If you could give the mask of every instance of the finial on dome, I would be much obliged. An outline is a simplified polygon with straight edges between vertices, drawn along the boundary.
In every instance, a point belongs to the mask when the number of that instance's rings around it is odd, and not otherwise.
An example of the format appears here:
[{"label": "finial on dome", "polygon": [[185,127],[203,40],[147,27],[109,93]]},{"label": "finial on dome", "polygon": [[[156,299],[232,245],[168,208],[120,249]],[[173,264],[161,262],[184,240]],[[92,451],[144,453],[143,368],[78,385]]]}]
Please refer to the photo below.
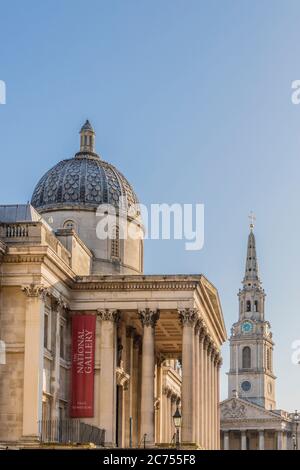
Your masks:
[{"label": "finial on dome", "polygon": [[256,218],[253,212],[251,211],[248,217],[250,221],[250,230],[253,231],[255,224]]},{"label": "finial on dome", "polygon": [[93,128],[89,121],[90,120],[86,120],[80,131],[80,152],[95,152],[95,133]]}]

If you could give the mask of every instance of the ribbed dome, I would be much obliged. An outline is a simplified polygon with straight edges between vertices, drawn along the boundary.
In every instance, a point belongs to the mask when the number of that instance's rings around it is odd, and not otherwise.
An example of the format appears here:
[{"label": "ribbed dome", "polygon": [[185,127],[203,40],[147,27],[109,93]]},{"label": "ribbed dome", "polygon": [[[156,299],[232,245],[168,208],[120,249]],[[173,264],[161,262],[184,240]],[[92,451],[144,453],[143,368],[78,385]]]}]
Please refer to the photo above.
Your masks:
[{"label": "ribbed dome", "polygon": [[[57,164],[44,175],[38,183],[33,193],[31,203],[36,209],[42,212],[50,209],[66,207],[73,207],[85,209],[95,208],[102,204],[110,204],[118,208],[120,197],[126,197],[128,207],[138,203],[137,198],[131,186],[125,177],[112,165],[102,160],[94,151],[93,146],[89,149],[89,141],[84,137],[88,132],[88,137],[95,133],[87,120],[81,130],[81,150],[76,154],[74,158],[63,160]],[[94,145],[92,141],[90,145]]]}]

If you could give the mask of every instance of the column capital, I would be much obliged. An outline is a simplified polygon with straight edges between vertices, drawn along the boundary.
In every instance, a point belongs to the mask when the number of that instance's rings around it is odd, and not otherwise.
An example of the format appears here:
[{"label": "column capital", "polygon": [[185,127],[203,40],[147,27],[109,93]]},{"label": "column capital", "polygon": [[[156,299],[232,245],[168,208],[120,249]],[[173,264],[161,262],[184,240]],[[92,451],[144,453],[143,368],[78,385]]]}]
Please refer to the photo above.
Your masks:
[{"label": "column capital", "polygon": [[61,295],[59,296],[54,296],[53,294],[53,308],[55,311],[62,310],[67,310],[69,307],[68,303]]},{"label": "column capital", "polygon": [[218,366],[218,364],[221,358],[220,356],[220,352],[216,349],[215,351],[214,358],[214,365],[217,366]]},{"label": "column capital", "polygon": [[207,336],[207,330],[205,326],[202,326],[199,333],[199,337],[200,343],[203,343],[204,344],[206,336]]},{"label": "column capital", "polygon": [[219,353],[217,348],[215,344],[213,342],[212,346],[211,357],[213,362],[215,363],[217,359]]},{"label": "column capital", "polygon": [[138,311],[138,314],[143,327],[150,327],[154,328],[155,327],[160,315],[160,310],[156,309],[145,308]]},{"label": "column capital", "polygon": [[201,337],[202,331],[203,329],[204,331],[204,323],[202,319],[197,319],[195,325],[195,333],[197,336],[198,334],[200,338]]},{"label": "column capital", "polygon": [[204,349],[206,349],[208,355],[210,355],[210,354],[212,350],[213,344],[211,337],[206,332],[206,334],[204,338]]},{"label": "column capital", "polygon": [[187,326],[195,326],[197,322],[198,318],[198,310],[193,308],[186,308],[182,309],[178,309],[179,317],[181,324]]},{"label": "column capital", "polygon": [[118,322],[120,318],[120,314],[119,310],[109,309],[97,309],[97,316],[103,321],[109,321],[117,323]]},{"label": "column capital", "polygon": [[30,298],[35,297],[39,297],[43,300],[45,300],[46,296],[49,295],[49,292],[45,285],[32,283],[30,284],[21,286],[21,290],[25,293],[26,296]]}]

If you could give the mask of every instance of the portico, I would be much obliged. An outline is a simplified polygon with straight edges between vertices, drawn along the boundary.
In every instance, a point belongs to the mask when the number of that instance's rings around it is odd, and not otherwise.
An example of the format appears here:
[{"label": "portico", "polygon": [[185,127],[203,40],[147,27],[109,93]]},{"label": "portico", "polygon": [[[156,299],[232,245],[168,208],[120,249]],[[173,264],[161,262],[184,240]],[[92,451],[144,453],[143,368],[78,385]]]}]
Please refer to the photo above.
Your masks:
[{"label": "portico", "polygon": [[[218,394],[217,390],[219,370],[221,364],[220,347],[225,335],[217,293],[214,287],[202,276],[137,276],[113,277],[109,281],[100,276],[94,276],[93,280],[83,278],[74,285],[73,292],[74,299],[70,306],[70,315],[88,313],[97,315],[99,326],[96,337],[96,348],[99,352],[99,373],[95,373],[98,406],[100,410],[95,417],[85,421],[110,430],[107,434],[107,445],[137,446],[145,442],[147,446],[171,444],[174,431],[172,416],[178,404],[181,408],[182,418],[181,439],[185,446],[209,448],[218,448]],[[104,377],[111,377],[109,388]],[[114,369],[118,374],[114,378]]]}]

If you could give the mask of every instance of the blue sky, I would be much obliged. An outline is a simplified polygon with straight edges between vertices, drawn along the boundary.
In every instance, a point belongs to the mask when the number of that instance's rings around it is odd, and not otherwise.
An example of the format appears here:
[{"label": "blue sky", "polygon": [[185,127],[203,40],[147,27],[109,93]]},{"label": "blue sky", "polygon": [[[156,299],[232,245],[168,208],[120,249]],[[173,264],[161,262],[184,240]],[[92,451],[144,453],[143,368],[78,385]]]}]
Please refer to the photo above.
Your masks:
[{"label": "blue sky", "polygon": [[[147,241],[145,249],[145,269],[147,273],[203,273],[218,287],[228,332],[238,315],[237,294],[243,276],[248,230],[248,213],[252,209],[258,217],[255,230],[262,278],[267,295],[266,314],[271,323],[276,344],[274,362],[277,379],[277,405],[290,410],[299,408],[300,367],[291,363],[292,342],[300,337],[300,216],[300,107],[291,103],[291,81],[300,78],[299,46],[300,42],[300,5],[298,1],[257,0],[233,1],[123,0],[82,2],[75,0],[31,1],[0,1],[0,78],[7,84],[7,104],[0,107],[0,147],[1,163],[0,200],[2,204],[26,202],[40,176],[62,158],[71,157],[78,148],[78,129],[88,116],[97,131],[97,149],[105,159],[115,165],[127,176],[143,203],[205,203],[205,246],[200,252],[186,252],[182,241]],[[228,346],[223,349],[222,398],[227,396]]]}]

